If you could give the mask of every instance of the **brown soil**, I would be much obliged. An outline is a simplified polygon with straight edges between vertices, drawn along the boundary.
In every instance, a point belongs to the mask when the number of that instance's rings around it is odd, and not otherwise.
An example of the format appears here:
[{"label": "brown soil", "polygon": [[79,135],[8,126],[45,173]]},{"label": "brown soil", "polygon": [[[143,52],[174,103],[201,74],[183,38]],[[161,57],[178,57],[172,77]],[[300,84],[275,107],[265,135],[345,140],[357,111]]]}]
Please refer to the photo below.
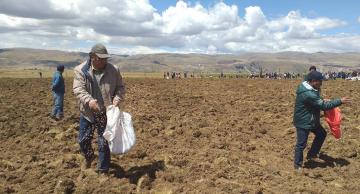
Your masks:
[{"label": "brown soil", "polygon": [[[91,169],[81,171],[80,166],[83,158],[79,153],[77,141],[79,113],[77,109],[77,102],[71,91],[72,80],[66,80],[65,119],[59,122],[52,121],[48,116],[52,106],[52,96],[49,89],[50,79],[0,79],[0,193],[148,193],[341,193],[358,193],[360,189],[359,179],[360,175],[360,147],[359,138],[360,132],[359,113],[360,87],[359,82],[345,81],[328,81],[323,84],[323,95],[332,98],[347,95],[355,100],[351,106],[341,106],[344,117],[342,125],[343,138],[338,142],[329,134],[322,149],[323,163],[308,163],[302,174],[296,174],[293,169],[293,149],[295,141],[295,130],[292,124],[293,105],[296,87],[301,80],[290,81],[284,80],[215,80],[207,79],[171,80],[149,79],[126,79],[127,92],[125,110],[133,115],[137,138],[137,145],[127,154],[113,156],[109,176],[98,175],[94,170],[96,161]],[[310,144],[314,135],[309,138]]]}]

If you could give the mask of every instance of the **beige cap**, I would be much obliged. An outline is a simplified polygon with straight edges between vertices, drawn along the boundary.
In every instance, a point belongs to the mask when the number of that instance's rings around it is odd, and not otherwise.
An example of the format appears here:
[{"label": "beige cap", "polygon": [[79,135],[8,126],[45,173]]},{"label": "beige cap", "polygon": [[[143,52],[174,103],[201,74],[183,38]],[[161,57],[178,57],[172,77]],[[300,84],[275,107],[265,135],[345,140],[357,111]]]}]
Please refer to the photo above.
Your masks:
[{"label": "beige cap", "polygon": [[102,44],[98,43],[99,44],[94,45],[92,48],[90,53],[94,53],[100,58],[108,58],[112,57],[108,54],[106,47]]}]

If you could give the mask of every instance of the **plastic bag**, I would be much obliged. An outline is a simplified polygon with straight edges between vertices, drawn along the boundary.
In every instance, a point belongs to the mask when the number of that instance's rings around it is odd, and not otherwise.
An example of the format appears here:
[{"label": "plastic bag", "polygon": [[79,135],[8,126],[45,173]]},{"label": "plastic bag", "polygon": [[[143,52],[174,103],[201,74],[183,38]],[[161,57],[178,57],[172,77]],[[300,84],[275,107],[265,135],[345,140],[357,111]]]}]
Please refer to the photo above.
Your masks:
[{"label": "plastic bag", "polygon": [[332,134],[336,139],[340,139],[341,137],[341,131],[340,127],[341,121],[342,120],[340,108],[336,107],[338,108],[331,109],[326,111],[324,111],[325,117],[325,119],[329,126]]},{"label": "plastic bag", "polygon": [[111,153],[116,154],[121,154],[125,153],[131,149],[135,145],[136,139],[132,121],[131,115],[128,113],[122,111],[116,106],[111,105],[107,107],[106,116],[107,114],[107,123],[106,128],[103,134],[103,136],[108,142]]}]

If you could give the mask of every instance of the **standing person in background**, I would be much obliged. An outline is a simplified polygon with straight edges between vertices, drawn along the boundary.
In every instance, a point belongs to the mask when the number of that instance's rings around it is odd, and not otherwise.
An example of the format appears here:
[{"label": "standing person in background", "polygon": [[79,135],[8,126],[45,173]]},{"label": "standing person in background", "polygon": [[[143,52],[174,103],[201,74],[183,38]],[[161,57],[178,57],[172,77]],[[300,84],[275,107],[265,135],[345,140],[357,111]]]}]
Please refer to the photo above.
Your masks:
[{"label": "standing person in background", "polygon": [[[56,120],[61,120],[63,117],[64,116],[63,111],[63,103],[64,99],[65,87],[64,80],[62,74],[64,71],[64,66],[62,65],[58,65],[57,67],[57,71],[54,73],[52,81],[52,87],[51,87],[54,99],[54,107],[52,113],[50,113],[50,117]],[[39,75],[42,76],[42,74]]]},{"label": "standing person in background", "polygon": [[308,75],[308,80],[300,84],[297,89],[296,94],[293,122],[296,128],[297,139],[295,147],[294,166],[296,170],[301,170],[303,162],[303,152],[306,147],[309,134],[312,131],[315,135],[315,139],[314,139],[310,149],[307,154],[307,160],[317,160],[320,150],[325,139],[327,134],[325,130],[320,123],[320,110],[328,110],[334,108],[343,104],[347,104],[351,103],[351,99],[347,97],[344,97],[340,99],[328,100],[323,100],[320,95],[320,91],[322,84],[323,77],[321,73],[316,71],[311,71]]},{"label": "standing person in background", "polygon": [[95,44],[92,48],[89,54],[89,59],[76,67],[74,68],[75,75],[73,85],[73,91],[79,101],[80,115],[80,126],[78,139],[80,146],[80,152],[85,156],[85,161],[82,166],[82,169],[90,168],[95,156],[91,145],[94,132],[96,130],[98,135],[97,144],[98,144],[99,160],[97,170],[100,173],[107,173],[110,165],[110,152],[108,143],[103,136],[107,121],[106,114],[106,107],[110,105],[119,106],[121,101],[123,100],[125,89],[119,69],[107,61],[110,56],[105,46],[101,44]]},{"label": "standing person in background", "polygon": [[[316,71],[316,67],[315,66],[311,66],[309,69],[309,73],[313,72],[311,71]],[[308,81],[308,75],[310,74],[306,74],[304,77],[304,81]]]}]

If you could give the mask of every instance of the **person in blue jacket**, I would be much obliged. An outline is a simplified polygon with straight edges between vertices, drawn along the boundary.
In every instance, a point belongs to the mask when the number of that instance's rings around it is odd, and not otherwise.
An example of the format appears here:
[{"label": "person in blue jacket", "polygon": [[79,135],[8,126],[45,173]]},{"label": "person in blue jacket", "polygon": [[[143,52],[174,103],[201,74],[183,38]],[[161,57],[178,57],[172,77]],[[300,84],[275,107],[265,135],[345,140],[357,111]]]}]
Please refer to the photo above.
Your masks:
[{"label": "person in blue jacket", "polygon": [[64,66],[62,65],[58,65],[57,67],[57,71],[54,73],[52,81],[52,87],[51,87],[54,99],[54,107],[50,117],[56,120],[61,120],[63,117],[64,116],[63,111],[63,103],[64,99],[65,87],[64,80],[62,74],[64,71]]}]

